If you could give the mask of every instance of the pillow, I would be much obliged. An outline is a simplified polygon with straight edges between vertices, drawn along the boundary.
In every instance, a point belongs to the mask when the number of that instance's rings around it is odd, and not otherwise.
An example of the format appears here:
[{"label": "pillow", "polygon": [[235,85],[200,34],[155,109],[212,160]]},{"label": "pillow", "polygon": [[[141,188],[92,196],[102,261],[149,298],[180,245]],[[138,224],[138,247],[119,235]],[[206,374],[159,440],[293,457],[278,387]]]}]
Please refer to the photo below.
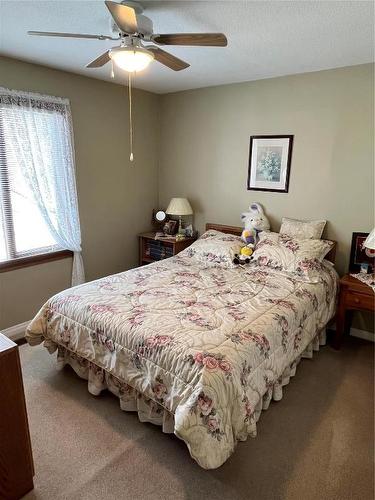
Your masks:
[{"label": "pillow", "polygon": [[233,259],[236,253],[238,254],[244,245],[241,237],[214,230],[208,230],[201,237],[186,249],[179,253],[180,256],[185,256],[192,257],[205,264],[211,266],[221,266],[231,268],[236,267],[233,263]]},{"label": "pillow", "polygon": [[284,234],[289,236],[289,237],[301,239],[320,239],[322,235],[326,222],[325,220],[305,221],[301,221],[287,218],[282,218],[282,222],[280,230],[280,234]]},{"label": "pillow", "polygon": [[290,238],[289,236],[271,232],[263,232],[259,234],[259,241],[255,249],[252,262],[260,266],[265,266],[272,269],[288,272],[306,281],[316,282],[319,278],[319,273],[322,269],[322,260],[332,247],[333,243],[325,240],[309,239],[302,239]]}]

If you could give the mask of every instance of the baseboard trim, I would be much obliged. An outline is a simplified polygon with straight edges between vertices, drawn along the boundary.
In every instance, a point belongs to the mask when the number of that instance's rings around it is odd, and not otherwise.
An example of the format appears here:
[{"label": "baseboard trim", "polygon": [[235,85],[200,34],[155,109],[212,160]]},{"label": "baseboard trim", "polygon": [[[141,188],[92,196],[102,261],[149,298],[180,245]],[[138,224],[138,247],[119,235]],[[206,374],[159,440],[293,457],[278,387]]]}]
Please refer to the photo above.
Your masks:
[{"label": "baseboard trim", "polygon": [[356,337],[373,342],[375,342],[375,334],[372,332],[371,332],[356,328],[351,328],[350,331],[350,335]]},{"label": "baseboard trim", "polygon": [[14,341],[17,341],[25,337],[25,331],[30,322],[31,321],[27,321],[22,323],[21,323],[5,329],[1,330],[1,334],[2,333],[7,337]]}]

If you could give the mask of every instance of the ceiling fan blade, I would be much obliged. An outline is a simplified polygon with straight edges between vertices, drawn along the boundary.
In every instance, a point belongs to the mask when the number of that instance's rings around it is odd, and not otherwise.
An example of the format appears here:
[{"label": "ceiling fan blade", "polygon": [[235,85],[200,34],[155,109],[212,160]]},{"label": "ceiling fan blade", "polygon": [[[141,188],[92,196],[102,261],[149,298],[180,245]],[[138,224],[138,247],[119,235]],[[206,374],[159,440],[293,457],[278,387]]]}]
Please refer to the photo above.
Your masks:
[{"label": "ceiling fan blade", "polygon": [[109,51],[106,51],[106,52],[102,54],[94,60],[90,62],[90,63],[85,66],[88,68],[96,68],[104,66],[104,65],[110,61]]},{"label": "ceiling fan blade", "polygon": [[132,7],[125,6],[112,1],[107,0],[105,3],[111,14],[116,24],[122,32],[130,35],[136,33],[138,29],[135,11]]},{"label": "ceiling fan blade", "polygon": [[222,47],[227,46],[227,39],[225,35],[221,33],[183,33],[179,34],[156,34],[151,36],[152,41],[158,44],[165,45],[174,45],[197,46],[220,46]]},{"label": "ceiling fan blade", "polygon": [[164,65],[175,71],[179,71],[187,68],[191,65],[167,52],[163,50],[158,47],[146,46],[147,50],[151,51],[154,55],[155,60]]},{"label": "ceiling fan blade", "polygon": [[101,35],[80,34],[74,33],[55,32],[33,31],[28,31],[27,34],[30,35],[41,36],[56,37],[79,38],[91,39],[108,40],[114,40],[114,38],[109,36]]}]

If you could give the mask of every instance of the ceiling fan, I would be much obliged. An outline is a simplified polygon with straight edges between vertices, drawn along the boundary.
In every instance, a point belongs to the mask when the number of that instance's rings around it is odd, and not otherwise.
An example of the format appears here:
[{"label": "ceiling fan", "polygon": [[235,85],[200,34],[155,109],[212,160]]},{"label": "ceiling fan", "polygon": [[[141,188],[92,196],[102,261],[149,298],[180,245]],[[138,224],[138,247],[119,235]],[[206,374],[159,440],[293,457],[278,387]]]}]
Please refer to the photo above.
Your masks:
[{"label": "ceiling fan", "polygon": [[129,0],[118,3],[106,0],[105,4],[112,17],[112,32],[116,36],[32,31],[28,31],[28,35],[107,40],[118,40],[121,44],[109,49],[88,64],[86,68],[99,68],[111,61],[112,65],[111,77],[114,77],[113,64],[128,72],[129,106],[130,161],[133,162],[133,135],[132,112],[132,73],[145,69],[153,59],[176,72],[188,68],[189,64],[157,46],[153,45],[145,45],[144,42],[150,42],[157,45],[204,46],[214,46],[223,47],[227,45],[227,40],[225,35],[221,33],[189,33],[167,34],[154,34],[152,20],[143,15],[143,8],[139,3]]},{"label": "ceiling fan", "polygon": [[203,46],[212,46],[223,47],[227,45],[227,40],[225,35],[221,33],[189,33],[167,34],[154,34],[152,20],[142,14],[144,8],[136,2],[130,1],[125,1],[121,3],[106,0],[105,3],[114,21],[113,31],[116,36],[82,34],[32,31],[28,31],[28,35],[109,40],[120,40],[120,45],[111,48],[89,63],[86,68],[99,68],[111,61],[121,68],[130,73],[145,69],[151,61],[155,60],[173,70],[178,71],[188,68],[189,64],[157,46],[153,45],[144,45],[144,41],[158,45]]}]

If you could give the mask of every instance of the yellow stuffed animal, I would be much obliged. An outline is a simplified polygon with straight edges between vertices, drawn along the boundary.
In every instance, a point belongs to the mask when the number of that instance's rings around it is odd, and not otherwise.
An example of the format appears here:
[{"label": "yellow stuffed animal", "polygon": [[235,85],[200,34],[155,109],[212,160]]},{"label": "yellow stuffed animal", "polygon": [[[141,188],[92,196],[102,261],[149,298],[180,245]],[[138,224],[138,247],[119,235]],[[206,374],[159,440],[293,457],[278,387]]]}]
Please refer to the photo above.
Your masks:
[{"label": "yellow stuffed animal", "polygon": [[246,258],[246,257],[250,257],[253,253],[253,249],[247,246],[243,246],[240,251],[240,255]]},{"label": "yellow stuffed animal", "polygon": [[249,246],[245,246],[241,248],[240,253],[241,254],[235,254],[233,261],[234,264],[241,264],[239,265],[247,264],[250,262],[250,258],[253,253],[253,249]]}]

